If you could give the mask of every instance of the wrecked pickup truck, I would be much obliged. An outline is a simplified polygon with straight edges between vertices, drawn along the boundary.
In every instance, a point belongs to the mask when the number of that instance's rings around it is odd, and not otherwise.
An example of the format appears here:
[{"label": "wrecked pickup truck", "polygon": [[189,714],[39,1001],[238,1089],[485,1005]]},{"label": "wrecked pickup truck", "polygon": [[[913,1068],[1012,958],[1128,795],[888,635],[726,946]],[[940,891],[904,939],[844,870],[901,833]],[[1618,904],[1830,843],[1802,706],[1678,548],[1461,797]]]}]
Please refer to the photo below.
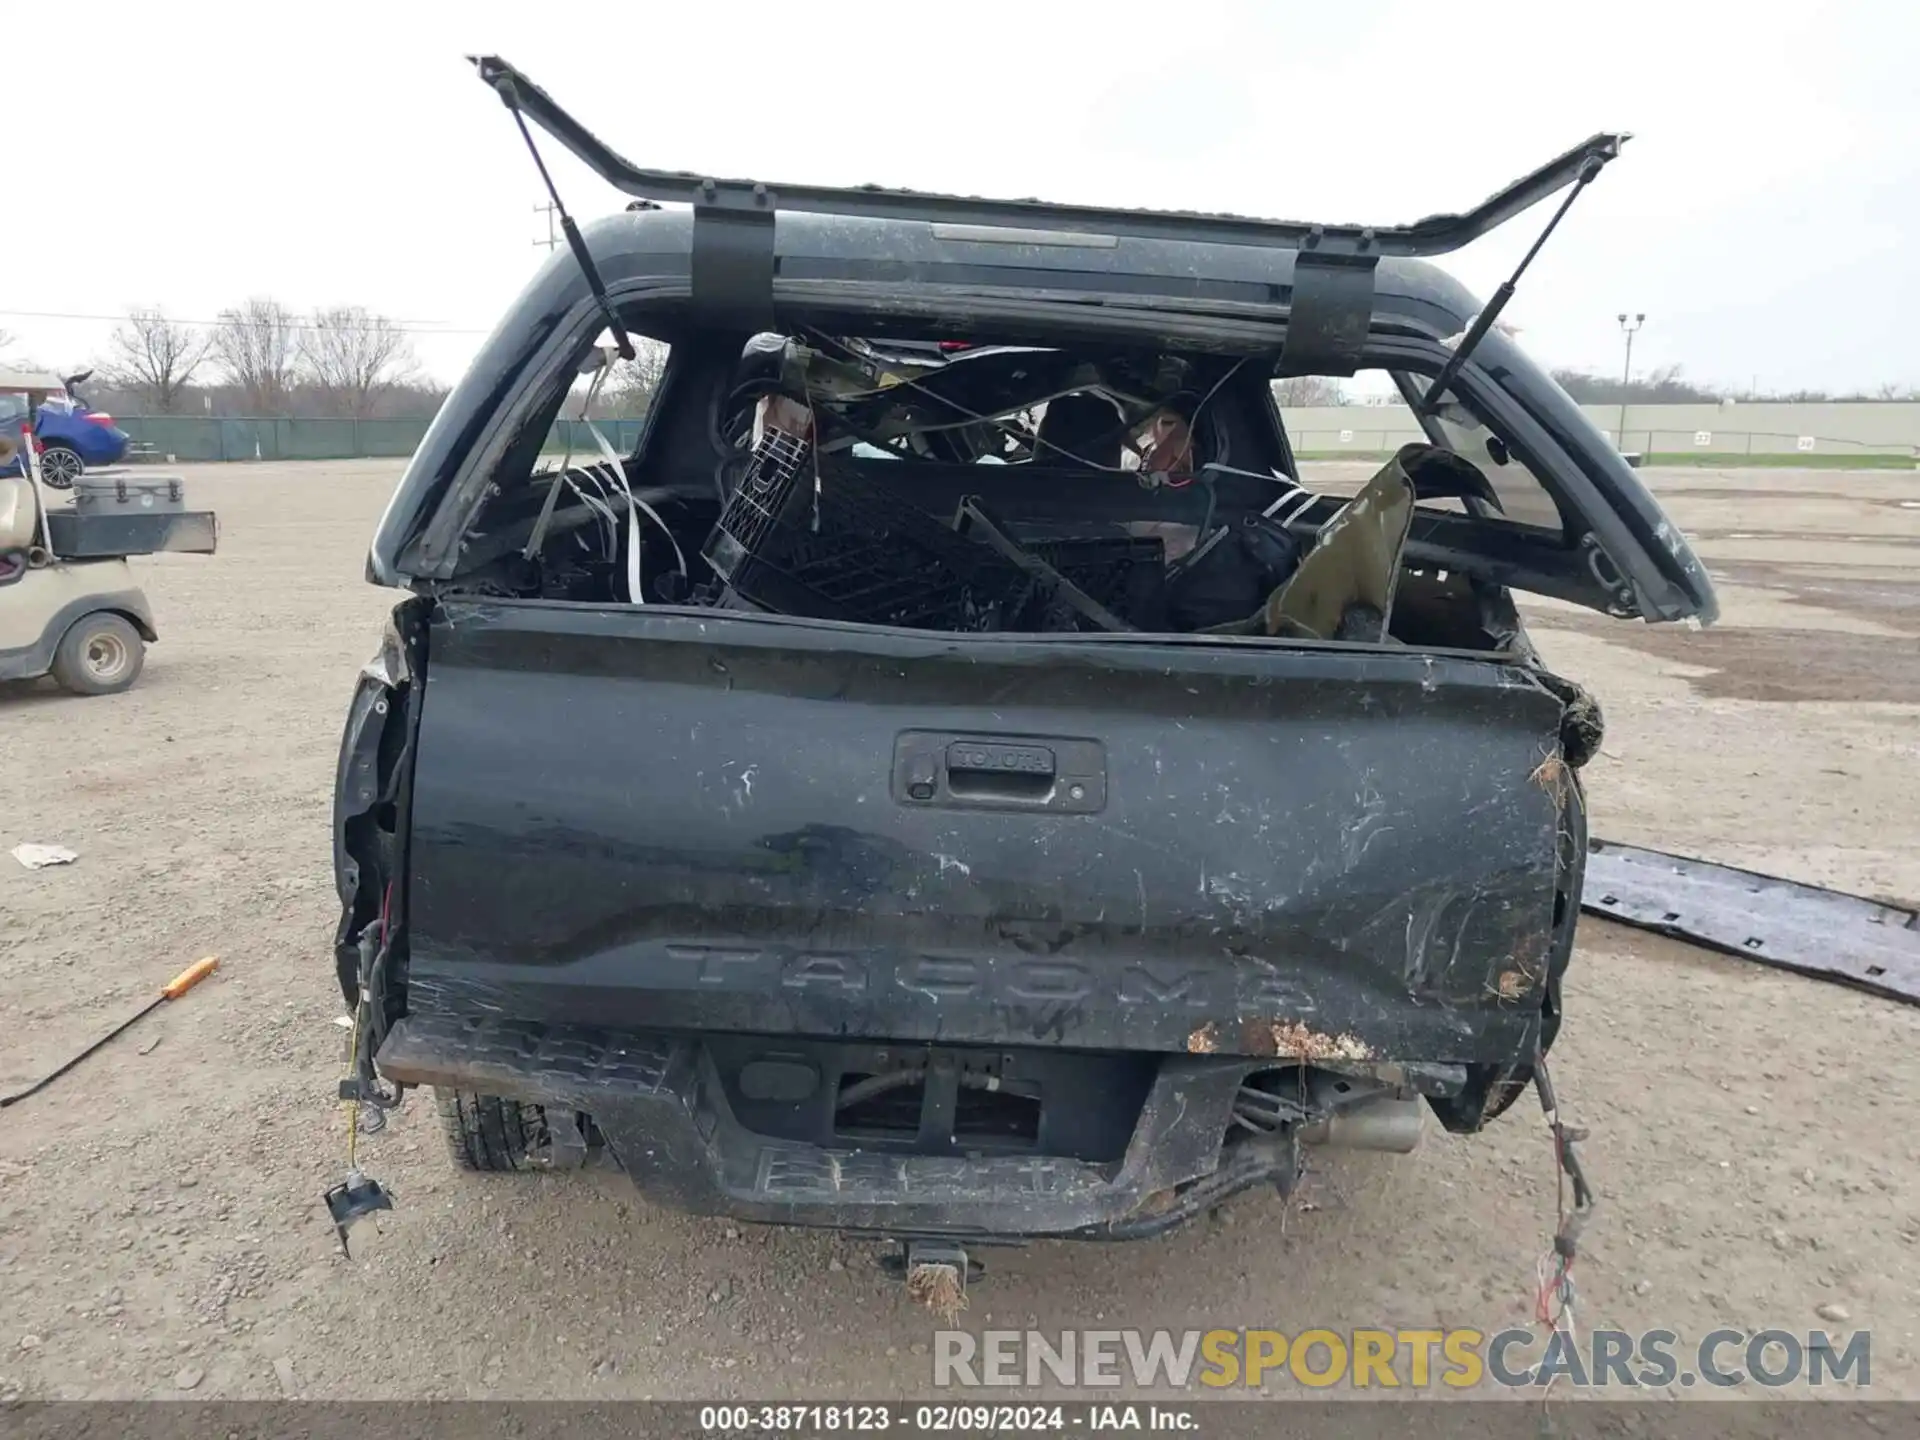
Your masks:
[{"label": "wrecked pickup truck", "polygon": [[[1424,260],[1595,174],[1620,143],[1602,135],[1464,214],[1377,229],[717,180],[633,167],[505,64],[480,65],[513,112],[558,139],[637,203],[584,229],[541,270],[442,409],[378,524],[368,578],[407,589],[348,715],[335,811],[339,984],[362,1018],[360,1104],[434,1086],[458,1163],[482,1171],[616,1164],[661,1202],[695,1212],[888,1236],[924,1257],[1027,1236],[1152,1236],[1252,1186],[1292,1186],[1313,1142],[1408,1150],[1429,1110],[1448,1131],[1476,1132],[1531,1085],[1560,1026],[1587,835],[1578,770],[1600,741],[1594,701],[1542,665],[1515,610],[1516,590],[1653,622],[1714,618],[1708,577],[1622,457],[1459,285]],[[1371,373],[1396,387],[1426,432],[1357,486],[1309,485],[1273,397],[1276,377]],[[595,390],[631,375],[627,355],[658,369],[638,443],[614,447],[585,417]]]}]

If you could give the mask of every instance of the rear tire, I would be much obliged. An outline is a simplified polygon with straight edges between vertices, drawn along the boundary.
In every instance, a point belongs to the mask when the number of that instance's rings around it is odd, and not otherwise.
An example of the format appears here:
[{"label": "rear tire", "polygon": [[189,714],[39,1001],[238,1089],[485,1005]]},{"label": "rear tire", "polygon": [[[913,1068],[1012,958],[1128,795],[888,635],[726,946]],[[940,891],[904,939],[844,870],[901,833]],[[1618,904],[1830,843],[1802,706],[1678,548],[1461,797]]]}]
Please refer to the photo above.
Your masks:
[{"label": "rear tire", "polygon": [[108,611],[90,613],[71,625],[57,647],[50,670],[54,678],[64,688],[77,695],[96,696],[119,693],[133,686],[144,664],[144,639],[124,617]]},{"label": "rear tire", "polygon": [[531,1157],[547,1144],[547,1124],[543,1107],[498,1097],[434,1086],[436,1104],[454,1163],[461,1169],[480,1172],[530,1171],[542,1168]]},{"label": "rear tire", "polygon": [[52,445],[44,448],[39,458],[42,481],[51,489],[69,490],[85,470],[84,460],[78,452],[65,445]]}]

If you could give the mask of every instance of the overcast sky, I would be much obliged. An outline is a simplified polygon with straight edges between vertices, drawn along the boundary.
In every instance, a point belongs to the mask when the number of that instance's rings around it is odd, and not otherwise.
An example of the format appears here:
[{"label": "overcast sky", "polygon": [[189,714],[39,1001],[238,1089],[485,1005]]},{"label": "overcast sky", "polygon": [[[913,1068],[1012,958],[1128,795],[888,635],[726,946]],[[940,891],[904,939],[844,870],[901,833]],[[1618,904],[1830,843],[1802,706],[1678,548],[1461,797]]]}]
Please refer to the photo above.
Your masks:
[{"label": "overcast sky", "polygon": [[[987,3],[768,4],[358,3],[94,4],[9,15],[4,88],[14,200],[0,238],[0,327],[16,337],[9,358],[66,366],[101,354],[111,322],[35,315],[109,316],[140,303],[192,320],[259,293],[298,307],[357,303],[411,323],[426,367],[450,380],[540,259],[542,191],[508,116],[461,58],[475,49],[504,54],[636,162],[784,181],[855,182],[1333,221],[1394,222],[1461,207],[1598,129],[1629,129],[1637,137],[1583,198],[1524,281],[1508,316],[1543,363],[1618,371],[1620,310],[1647,311],[1634,371],[1680,362],[1690,375],[1734,386],[1855,388],[1920,379],[1920,9],[1888,3],[1803,6],[1612,3],[1592,6],[1401,3]],[[1446,262],[1483,296],[1501,280],[1548,212],[1538,210]],[[618,209],[622,198],[548,143],[563,197],[581,218]]]}]

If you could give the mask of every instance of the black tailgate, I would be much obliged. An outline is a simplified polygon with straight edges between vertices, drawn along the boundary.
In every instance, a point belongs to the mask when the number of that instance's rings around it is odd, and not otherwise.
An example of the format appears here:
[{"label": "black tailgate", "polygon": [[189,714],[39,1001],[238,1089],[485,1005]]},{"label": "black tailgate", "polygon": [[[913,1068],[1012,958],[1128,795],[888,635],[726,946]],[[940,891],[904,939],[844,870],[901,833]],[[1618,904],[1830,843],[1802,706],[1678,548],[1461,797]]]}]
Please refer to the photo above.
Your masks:
[{"label": "black tailgate", "polygon": [[1534,1026],[1556,903],[1559,795],[1533,774],[1554,747],[1561,705],[1517,665],[1407,650],[928,635],[704,612],[452,601],[435,614],[411,803],[409,1003],[604,1024],[1062,1046],[1429,1059],[1510,1059]]}]

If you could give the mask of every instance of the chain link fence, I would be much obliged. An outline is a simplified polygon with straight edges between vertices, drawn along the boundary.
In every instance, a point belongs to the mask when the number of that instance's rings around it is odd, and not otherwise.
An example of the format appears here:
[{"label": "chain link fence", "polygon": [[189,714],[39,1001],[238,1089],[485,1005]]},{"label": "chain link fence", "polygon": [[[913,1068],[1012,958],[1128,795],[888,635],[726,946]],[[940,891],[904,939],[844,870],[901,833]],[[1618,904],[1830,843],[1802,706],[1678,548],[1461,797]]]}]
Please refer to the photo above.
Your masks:
[{"label": "chain link fence", "polygon": [[1607,432],[1621,442],[1622,451],[1641,454],[1649,464],[1709,463],[1752,460],[1780,464],[1885,466],[1889,468],[1907,468],[1920,459],[1920,447],[1901,443],[1873,443],[1837,437],[1763,430],[1694,430],[1654,428],[1640,429],[1629,426],[1622,438],[1616,430]]},{"label": "chain link fence", "polygon": [[[170,463],[311,460],[412,456],[431,422],[427,419],[235,418],[176,416],[119,416],[115,422],[132,437],[132,458]],[[556,456],[570,448],[577,458],[598,458],[598,449],[584,421],[557,420],[543,448]],[[594,422],[618,454],[630,454],[637,445],[644,419],[608,419]]]},{"label": "chain link fence", "polygon": [[430,422],[425,419],[262,419],[171,416],[121,416],[115,422],[128,433],[139,455],[173,463],[194,461],[317,460],[384,456],[405,457],[413,453]]},{"label": "chain link fence", "polygon": [[[1648,464],[1764,464],[1907,469],[1920,463],[1920,447],[1902,443],[1872,443],[1835,437],[1760,430],[1690,430],[1628,427],[1621,449]],[[1395,424],[1390,420],[1338,428],[1288,428],[1296,454],[1303,460],[1383,459],[1405,444],[1427,438],[1413,423]],[[1617,438],[1617,431],[1608,429],[1609,438]],[[1367,411],[1357,410],[1356,421]]]}]

